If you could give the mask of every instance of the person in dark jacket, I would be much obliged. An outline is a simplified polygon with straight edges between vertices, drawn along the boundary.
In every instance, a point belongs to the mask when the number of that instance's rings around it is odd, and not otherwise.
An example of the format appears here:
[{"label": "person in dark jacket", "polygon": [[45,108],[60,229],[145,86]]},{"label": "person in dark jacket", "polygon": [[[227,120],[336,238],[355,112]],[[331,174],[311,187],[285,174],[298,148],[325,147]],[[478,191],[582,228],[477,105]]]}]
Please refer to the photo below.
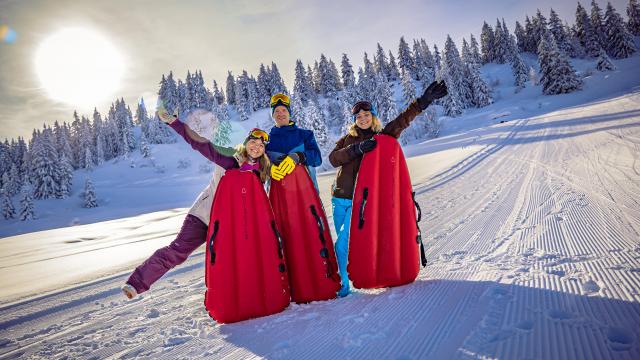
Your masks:
[{"label": "person in dark jacket", "polygon": [[347,134],[338,140],[329,157],[331,164],[338,169],[337,176],[332,191],[332,200],[333,220],[337,235],[335,247],[342,283],[338,296],[343,297],[350,293],[349,279],[347,274],[348,242],[353,194],[357,175],[364,153],[371,151],[377,146],[373,135],[380,133],[399,138],[401,134],[410,124],[413,119],[423,111],[435,100],[447,96],[447,88],[444,81],[431,83],[422,95],[414,101],[400,114],[383,128],[375,109],[369,101],[358,101],[352,108],[354,123],[350,128]]},{"label": "person in dark jacket", "polygon": [[[206,242],[206,238],[213,196],[218,181],[214,179],[210,185],[211,189],[201,196],[202,200],[196,202],[185,218],[182,226],[174,241],[169,245],[159,249],[149,258],[136,268],[122,288],[123,293],[130,299],[145,291],[168,271],[186,260],[188,256],[200,246]],[[243,143],[237,147],[234,154],[232,149],[218,147],[214,145],[205,138],[201,137],[178,119],[176,115],[169,115],[163,106],[158,111],[158,117],[176,131],[194,149],[223,169],[237,169],[254,172],[263,183],[269,178],[270,162],[265,152],[265,148],[269,140],[269,135],[261,129],[253,129],[248,135]]]}]

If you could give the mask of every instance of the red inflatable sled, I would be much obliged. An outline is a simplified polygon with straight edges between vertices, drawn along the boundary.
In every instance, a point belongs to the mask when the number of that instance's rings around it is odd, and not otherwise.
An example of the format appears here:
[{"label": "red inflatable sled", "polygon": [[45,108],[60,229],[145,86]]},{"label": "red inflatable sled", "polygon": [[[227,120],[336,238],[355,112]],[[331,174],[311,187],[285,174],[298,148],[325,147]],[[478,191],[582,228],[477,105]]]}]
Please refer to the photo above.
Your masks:
[{"label": "red inflatable sled", "polygon": [[397,286],[413,282],[419,273],[421,257],[423,266],[427,266],[418,223],[420,214],[417,219],[415,206],[421,212],[415,200],[406,162],[401,148],[396,139],[387,135],[374,135],[378,145],[374,150],[364,155],[357,177],[354,193],[350,230],[348,263],[347,270],[355,288],[376,288]]},{"label": "red inflatable sled", "polygon": [[304,303],[336,298],[336,293],[340,286],[340,282],[334,248],[324,209],[313,183],[305,167],[298,165],[293,172],[280,181],[272,180],[269,196],[278,227],[282,233],[289,276],[292,300],[297,303]]},{"label": "red inflatable sled", "polygon": [[211,317],[219,323],[230,323],[281,312],[289,305],[290,297],[287,272],[281,238],[278,232],[272,210],[262,184],[254,173],[237,170],[227,170],[218,185],[213,202],[207,240],[205,274],[207,290],[205,294],[205,306]]}]

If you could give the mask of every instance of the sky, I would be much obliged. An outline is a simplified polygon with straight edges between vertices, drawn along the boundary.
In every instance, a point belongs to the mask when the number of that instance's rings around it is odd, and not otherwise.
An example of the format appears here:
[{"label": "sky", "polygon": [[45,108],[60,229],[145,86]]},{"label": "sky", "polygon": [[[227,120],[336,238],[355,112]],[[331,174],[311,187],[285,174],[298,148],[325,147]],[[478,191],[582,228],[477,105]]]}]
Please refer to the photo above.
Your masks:
[{"label": "sky", "polygon": [[[184,79],[188,70],[201,70],[209,88],[216,81],[224,86],[228,70],[238,75],[244,68],[251,74],[257,75],[260,64],[276,63],[288,87],[292,87],[296,59],[301,59],[305,65],[312,64],[323,53],[339,66],[342,53],[347,53],[355,69],[362,64],[362,58],[365,51],[372,57],[378,43],[397,54],[399,38],[403,35],[410,45],[413,38],[425,38],[430,45],[437,44],[441,49],[448,33],[458,44],[472,33],[478,38],[484,20],[494,27],[497,18],[504,18],[511,33],[517,19],[522,23],[525,15],[534,15],[538,7],[547,18],[552,7],[563,20],[574,23],[576,0],[439,0],[355,1],[351,0],[299,1],[284,0],[272,2],[254,0],[166,1],[142,1],[0,0],[0,26],[7,26],[17,34],[13,42],[0,42],[0,139],[22,136],[29,138],[33,129],[57,120],[71,122],[74,109],[89,116],[95,106],[103,115],[115,99],[122,98],[133,108],[143,96],[148,104],[154,105],[160,77],[172,70],[176,77]],[[77,77],[87,80],[102,72],[83,68],[81,60],[94,54],[104,52],[106,48],[114,49],[122,66],[118,76],[109,76],[89,85],[78,86],[79,92],[87,94],[98,93],[91,101],[61,100],[51,92],[51,84],[44,82],[38,70],[44,60],[49,77],[64,76],[69,66],[59,66],[57,61],[68,59]],[[99,35],[109,46],[77,46],[73,43],[54,46],[61,50],[38,57],[44,42],[68,28],[86,30]],[[628,0],[612,0],[612,4],[625,19]],[[100,55],[105,63],[113,63],[110,57]],[[582,1],[583,6],[590,10],[590,1]],[[606,2],[599,0],[598,4],[604,10]]]}]

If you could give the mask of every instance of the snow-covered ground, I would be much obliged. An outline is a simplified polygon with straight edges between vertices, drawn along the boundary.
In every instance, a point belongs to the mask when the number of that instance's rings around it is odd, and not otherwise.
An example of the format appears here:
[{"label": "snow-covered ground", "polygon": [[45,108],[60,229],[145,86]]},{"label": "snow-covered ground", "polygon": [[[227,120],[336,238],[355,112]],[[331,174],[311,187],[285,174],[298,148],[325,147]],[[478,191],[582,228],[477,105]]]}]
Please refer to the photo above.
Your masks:
[{"label": "snow-covered ground", "polygon": [[[374,358],[415,359],[484,358],[537,359],[640,358],[640,95],[639,57],[617,62],[619,72],[597,73],[587,79],[585,92],[549,97],[522,93],[514,95],[503,89],[504,100],[447,123],[443,137],[405,148],[412,178],[423,213],[422,226],[429,263],[415,283],[401,287],[371,291],[357,290],[345,299],[291,306],[280,314],[229,325],[218,325],[207,316],[202,303],[204,294],[202,252],[192,255],[184,264],[170,272],[149,291],[133,301],[125,300],[119,289],[133,267],[155,249],[171,241],[185,213],[185,208],[156,212],[110,221],[0,238],[0,359],[9,358],[294,358]],[[176,170],[175,181],[194,193],[183,206],[188,206],[199,190],[195,179],[191,189],[181,180],[197,166]],[[323,201],[327,204],[332,173],[320,177]],[[151,187],[164,182],[165,175],[155,180]]]}]

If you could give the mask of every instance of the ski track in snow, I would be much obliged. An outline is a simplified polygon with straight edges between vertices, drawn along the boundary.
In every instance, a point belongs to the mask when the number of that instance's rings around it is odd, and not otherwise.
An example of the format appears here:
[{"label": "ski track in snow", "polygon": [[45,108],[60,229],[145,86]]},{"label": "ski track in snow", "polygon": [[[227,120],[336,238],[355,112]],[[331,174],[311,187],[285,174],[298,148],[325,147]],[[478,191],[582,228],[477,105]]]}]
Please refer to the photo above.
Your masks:
[{"label": "ski track in snow", "polygon": [[195,254],[137,299],[129,302],[119,292],[126,275],[119,275],[0,308],[0,359],[21,358],[125,359],[134,358],[176,359],[181,358],[373,358],[413,359],[434,358],[583,359],[592,358],[640,359],[640,152],[640,92],[526,119],[518,119],[488,128],[496,140],[415,188],[423,211],[422,228],[429,263],[414,284],[390,289],[358,290],[344,299],[292,306],[280,314],[229,325],[218,325],[208,317],[202,303],[204,292],[202,254]]}]

